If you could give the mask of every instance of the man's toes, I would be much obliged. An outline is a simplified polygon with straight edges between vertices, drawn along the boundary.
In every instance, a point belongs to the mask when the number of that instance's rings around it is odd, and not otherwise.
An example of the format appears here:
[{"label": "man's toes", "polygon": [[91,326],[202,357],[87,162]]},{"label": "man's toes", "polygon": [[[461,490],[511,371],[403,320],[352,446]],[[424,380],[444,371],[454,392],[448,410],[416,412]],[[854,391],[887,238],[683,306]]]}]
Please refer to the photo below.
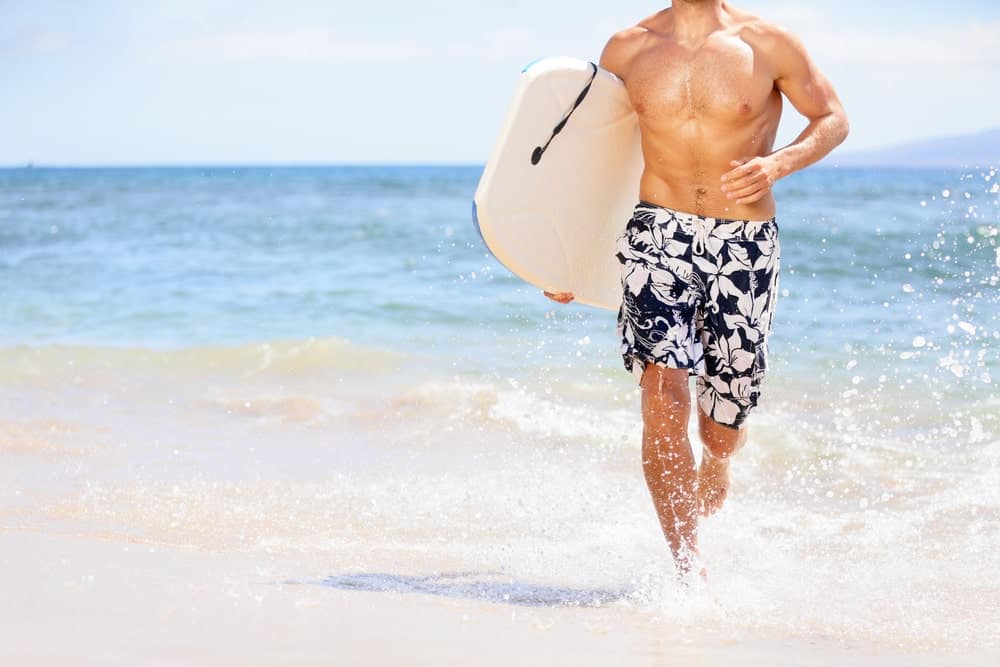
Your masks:
[{"label": "man's toes", "polygon": [[707,491],[699,491],[699,514],[704,517],[710,516],[715,510],[715,503],[711,493]]},{"label": "man's toes", "polygon": [[710,492],[703,504],[703,516],[709,516],[717,512],[722,506],[726,498],[727,490],[725,487],[717,487]]},{"label": "man's toes", "polygon": [[698,484],[698,497],[699,513],[703,516],[708,516],[718,511],[721,507],[726,497],[728,489],[728,462],[716,460],[712,462],[719,465],[713,465],[707,462],[703,463],[699,469]]}]

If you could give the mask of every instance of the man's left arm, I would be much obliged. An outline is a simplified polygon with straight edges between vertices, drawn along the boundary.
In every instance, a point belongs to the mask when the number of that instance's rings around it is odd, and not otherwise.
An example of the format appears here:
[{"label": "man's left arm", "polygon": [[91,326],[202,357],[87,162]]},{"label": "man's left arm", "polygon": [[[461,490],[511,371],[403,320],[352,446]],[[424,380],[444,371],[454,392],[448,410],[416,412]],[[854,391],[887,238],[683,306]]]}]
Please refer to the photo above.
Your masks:
[{"label": "man's left arm", "polygon": [[831,83],[812,61],[801,41],[784,28],[770,27],[769,33],[762,42],[775,67],[775,85],[787,98],[799,113],[808,118],[809,124],[792,143],[768,155],[745,161],[732,161],[733,170],[722,176],[723,190],[739,198],[735,204],[753,203],[765,195],[776,180],[816,162],[829,153],[847,137],[849,126],[845,111]]}]

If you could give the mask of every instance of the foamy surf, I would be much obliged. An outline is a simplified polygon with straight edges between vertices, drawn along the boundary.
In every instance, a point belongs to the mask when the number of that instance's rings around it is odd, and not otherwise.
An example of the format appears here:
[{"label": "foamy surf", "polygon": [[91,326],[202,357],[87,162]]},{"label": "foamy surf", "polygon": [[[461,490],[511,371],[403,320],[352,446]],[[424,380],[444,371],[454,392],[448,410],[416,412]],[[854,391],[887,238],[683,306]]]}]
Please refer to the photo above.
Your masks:
[{"label": "foamy surf", "polygon": [[210,345],[193,347],[157,348],[126,346],[91,346],[54,344],[41,346],[21,345],[0,348],[0,373],[10,383],[32,379],[79,384],[90,376],[106,373],[215,373],[250,378],[257,376],[271,376],[276,377],[343,372],[383,374],[390,372],[406,355],[396,351],[355,343],[336,337],[282,340],[227,346]]}]

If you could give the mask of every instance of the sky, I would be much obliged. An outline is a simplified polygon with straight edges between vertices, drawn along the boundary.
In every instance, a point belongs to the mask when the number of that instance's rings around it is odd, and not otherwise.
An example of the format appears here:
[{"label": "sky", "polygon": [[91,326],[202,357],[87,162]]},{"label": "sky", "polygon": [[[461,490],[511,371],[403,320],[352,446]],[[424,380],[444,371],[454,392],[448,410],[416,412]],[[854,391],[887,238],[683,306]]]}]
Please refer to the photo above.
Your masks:
[{"label": "sky", "polygon": [[[39,164],[82,165],[135,164],[483,163],[488,157],[523,65],[543,55],[570,55],[596,61],[609,35],[666,6],[669,1],[599,0],[321,0],[241,1],[223,0],[0,0],[0,165]],[[910,140],[973,132],[1000,125],[1000,3],[995,0],[910,1],[899,0],[752,0],[734,4],[785,26],[801,37],[814,60],[833,83],[851,118],[851,135],[838,151],[864,150]],[[787,104],[776,147],[791,142],[807,123]]]}]

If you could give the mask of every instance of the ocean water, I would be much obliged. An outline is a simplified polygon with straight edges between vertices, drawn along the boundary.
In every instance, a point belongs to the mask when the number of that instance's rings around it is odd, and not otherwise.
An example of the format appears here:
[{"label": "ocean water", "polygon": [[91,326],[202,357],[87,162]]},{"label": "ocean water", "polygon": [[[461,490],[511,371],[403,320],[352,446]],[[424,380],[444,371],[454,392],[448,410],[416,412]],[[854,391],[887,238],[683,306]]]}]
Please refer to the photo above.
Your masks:
[{"label": "ocean water", "polygon": [[466,597],[513,605],[627,607],[673,625],[710,626],[729,636],[800,636],[939,650],[1000,649],[1000,559],[1000,177],[996,170],[861,170],[817,168],[790,176],[776,186],[782,250],[781,287],[762,402],[751,418],[750,441],[733,464],[733,488],[724,511],[702,524],[702,549],[711,572],[711,595],[693,600],[672,597],[670,563],[641,475],[639,392],[618,355],[614,312],[554,303],[508,273],[484,248],[469,217],[479,167],[0,169],[0,451],[7,461],[0,474],[0,524],[7,530],[37,530],[221,551],[248,551],[274,560],[308,552],[330,564],[317,586]]}]

